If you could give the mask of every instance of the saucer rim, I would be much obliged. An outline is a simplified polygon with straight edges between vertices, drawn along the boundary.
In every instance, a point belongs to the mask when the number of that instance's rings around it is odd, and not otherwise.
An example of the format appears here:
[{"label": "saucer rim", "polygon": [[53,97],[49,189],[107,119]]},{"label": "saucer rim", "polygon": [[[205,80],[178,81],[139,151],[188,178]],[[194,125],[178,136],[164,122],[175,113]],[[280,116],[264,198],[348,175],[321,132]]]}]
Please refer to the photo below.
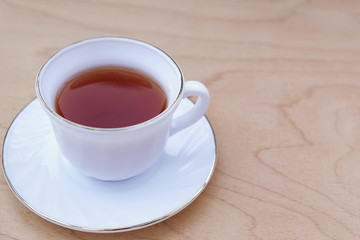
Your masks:
[{"label": "saucer rim", "polygon": [[[124,227],[114,228],[93,228],[74,225],[70,224],[60,221],[41,212],[37,210],[22,197],[17,191],[11,182],[6,171],[5,166],[5,160],[4,156],[5,148],[5,144],[11,128],[16,120],[25,109],[34,102],[38,100],[38,98],[34,98],[21,109],[13,119],[8,128],[4,137],[1,153],[1,158],[2,170],[6,181],[11,190],[21,203],[34,213],[44,219],[57,225],[61,226],[65,228],[86,232],[101,233],[112,233],[129,231],[143,228],[148,227],[155,224],[165,220],[173,216],[178,213],[184,209],[194,201],[204,190],[210,181],[214,173],[218,158],[217,155],[217,144],[215,135],[214,130],[208,118],[204,115],[203,117],[206,121],[210,128],[214,145],[214,154],[211,169],[205,181],[202,185],[187,201],[177,208],[163,216],[157,218],[150,221],[145,222]],[[193,103],[192,99],[186,98],[182,99],[187,100]]]}]

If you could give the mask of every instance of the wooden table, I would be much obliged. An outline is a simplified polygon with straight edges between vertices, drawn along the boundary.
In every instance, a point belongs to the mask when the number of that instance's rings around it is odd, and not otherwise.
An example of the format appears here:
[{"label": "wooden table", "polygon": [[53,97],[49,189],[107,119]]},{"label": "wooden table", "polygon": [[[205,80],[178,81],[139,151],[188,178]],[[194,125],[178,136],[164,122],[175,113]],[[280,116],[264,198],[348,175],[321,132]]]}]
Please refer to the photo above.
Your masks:
[{"label": "wooden table", "polygon": [[237,1],[233,0],[223,1],[120,1],[114,0],[84,1],[1,0],[0,5],[0,82],[0,130],[2,139],[16,114],[35,96],[34,82],[37,71],[43,62],[59,49],[78,40],[101,36],[122,36],[145,40],[165,50],[180,64],[187,79],[198,79],[210,89],[211,105],[207,114],[216,134],[218,150],[218,163],[212,179],[204,192],[188,207],[168,220],[147,228],[130,232],[103,235],[72,231],[47,222],[33,213],[20,203],[7,185],[3,174],[0,175],[0,240],[29,239],[107,239],[313,239],[360,239],[360,4],[356,1]]}]

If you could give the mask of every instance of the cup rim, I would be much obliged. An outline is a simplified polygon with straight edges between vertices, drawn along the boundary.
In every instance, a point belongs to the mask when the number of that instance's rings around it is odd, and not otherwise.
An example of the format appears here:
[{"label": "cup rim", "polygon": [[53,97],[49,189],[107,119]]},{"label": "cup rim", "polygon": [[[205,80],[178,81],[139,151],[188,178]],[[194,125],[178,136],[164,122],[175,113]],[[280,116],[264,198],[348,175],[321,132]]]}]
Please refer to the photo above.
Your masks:
[{"label": "cup rim", "polygon": [[[42,65],[38,71],[36,78],[35,84],[36,94],[41,104],[49,114],[64,123],[68,125],[86,130],[105,132],[124,131],[138,128],[152,123],[163,117],[173,110],[181,99],[182,94],[184,86],[184,77],[182,72],[179,66],[171,56],[161,49],[149,43],[144,41],[126,37],[97,37],[95,38],[90,38],[78,41],[68,45],[62,48],[49,57]],[[141,45],[152,48],[157,51],[165,55],[174,65],[180,74],[180,88],[178,94],[173,102],[162,112],[156,116],[150,119],[140,123],[124,127],[114,128],[105,128],[93,127],[80,124],[69,120],[65,118],[60,115],[49,106],[44,99],[40,89],[40,75],[43,71],[46,66],[55,58],[59,55],[66,51],[70,50],[78,45],[88,42],[102,41],[103,40],[114,40],[119,41],[134,42]]]}]

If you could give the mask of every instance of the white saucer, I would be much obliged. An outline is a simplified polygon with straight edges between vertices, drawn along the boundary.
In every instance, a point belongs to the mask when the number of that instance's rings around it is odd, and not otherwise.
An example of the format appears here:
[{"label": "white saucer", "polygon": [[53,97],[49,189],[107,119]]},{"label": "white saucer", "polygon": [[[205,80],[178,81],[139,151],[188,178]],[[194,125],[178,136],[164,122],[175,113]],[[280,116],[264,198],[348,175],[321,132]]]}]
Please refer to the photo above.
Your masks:
[{"label": "white saucer", "polygon": [[[149,170],[138,176],[124,181],[114,182],[104,182],[87,177],[78,172],[60,153],[52,133],[50,122],[36,99],[26,106],[15,119],[6,134],[2,151],[2,164],[5,177],[11,189],[20,201],[32,211],[47,220],[64,227],[81,231],[94,232],[116,232],[127,231],[146,227],[164,220],[182,210],[201,194],[208,183],[214,171],[216,162],[216,146],[214,134],[208,120],[204,117],[192,126],[171,137],[160,160]],[[184,99],[175,114],[183,113],[194,104],[190,100]]]}]

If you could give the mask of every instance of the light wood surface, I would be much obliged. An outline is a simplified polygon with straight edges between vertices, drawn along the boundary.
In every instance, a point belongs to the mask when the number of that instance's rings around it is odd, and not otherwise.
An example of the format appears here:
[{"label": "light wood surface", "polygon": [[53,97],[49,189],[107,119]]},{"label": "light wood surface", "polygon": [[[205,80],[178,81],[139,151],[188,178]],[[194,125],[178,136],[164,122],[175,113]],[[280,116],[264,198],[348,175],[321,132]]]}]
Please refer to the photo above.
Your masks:
[{"label": "light wood surface", "polygon": [[106,235],[85,233],[65,229],[48,222],[37,216],[19,202],[7,185],[4,176],[0,173],[0,240],[34,239],[61,239],[65,240],[114,239],[304,239],[360,239],[360,3],[356,1],[288,1],[214,0],[156,1],[80,0],[74,1],[0,0],[0,131],[2,139],[9,125],[18,112],[35,97],[34,82],[37,71],[43,62],[62,47],[79,40],[100,36],[125,36],[150,42],[168,52],[180,65],[187,79],[198,79],[210,89],[211,105],[207,115],[215,131],[218,147],[218,163],[214,176],[205,191],[188,207],[168,220],[147,228],[130,232]]}]

